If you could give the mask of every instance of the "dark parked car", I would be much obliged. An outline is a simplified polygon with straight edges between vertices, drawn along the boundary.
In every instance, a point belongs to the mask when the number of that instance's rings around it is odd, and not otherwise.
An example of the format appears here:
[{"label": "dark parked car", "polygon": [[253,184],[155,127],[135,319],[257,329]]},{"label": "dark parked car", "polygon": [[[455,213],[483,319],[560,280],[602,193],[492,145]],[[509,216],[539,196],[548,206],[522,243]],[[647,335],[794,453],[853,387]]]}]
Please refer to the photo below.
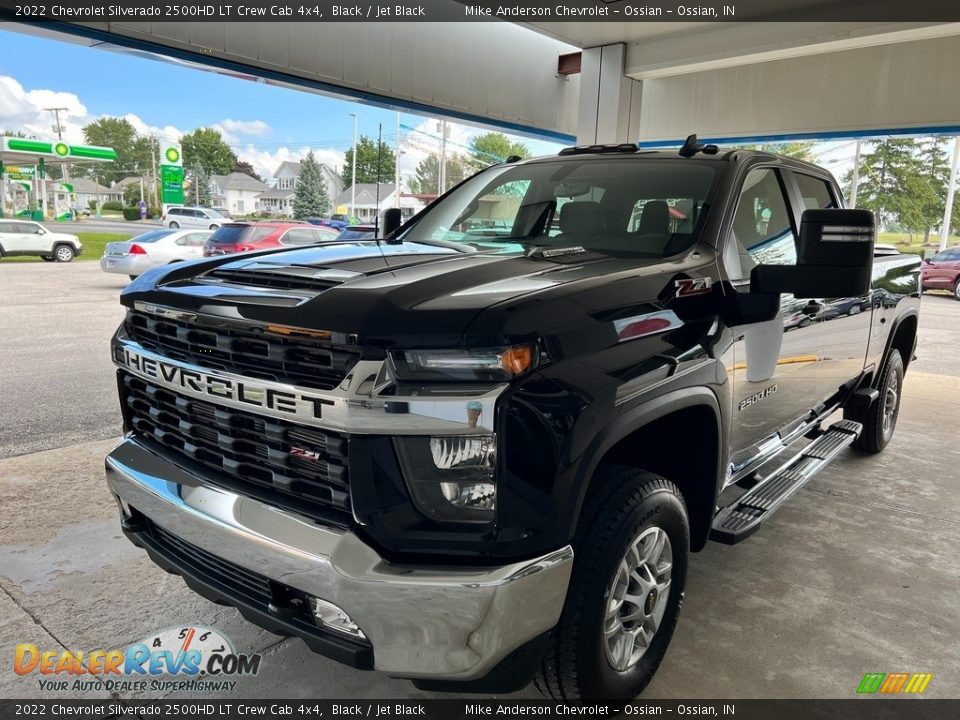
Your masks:
[{"label": "dark parked car", "polygon": [[337,239],[338,233],[332,229],[321,227],[314,227],[300,221],[262,221],[258,222],[234,222],[228,223],[217,229],[204,245],[203,253],[205,257],[286,246],[299,246],[330,242]]},{"label": "dark parked car", "polygon": [[960,300],[960,245],[940,252],[924,260],[921,272],[921,290],[936,289],[949,290],[953,292],[955,299]]},{"label": "dark parked car", "polygon": [[338,236],[337,240],[350,240],[371,239],[376,237],[376,226],[372,224],[355,224],[347,227]]}]

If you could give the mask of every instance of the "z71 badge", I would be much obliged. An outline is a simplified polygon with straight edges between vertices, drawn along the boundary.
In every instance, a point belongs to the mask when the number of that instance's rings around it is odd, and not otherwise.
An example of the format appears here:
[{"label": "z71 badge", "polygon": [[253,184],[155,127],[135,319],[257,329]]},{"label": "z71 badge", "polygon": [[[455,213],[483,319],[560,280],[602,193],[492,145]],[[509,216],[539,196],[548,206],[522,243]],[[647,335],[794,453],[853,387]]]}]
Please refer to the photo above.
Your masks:
[{"label": "z71 badge", "polygon": [[710,292],[712,283],[711,278],[707,277],[701,278],[687,278],[675,280],[674,284],[676,289],[676,298],[685,297],[708,293]]}]

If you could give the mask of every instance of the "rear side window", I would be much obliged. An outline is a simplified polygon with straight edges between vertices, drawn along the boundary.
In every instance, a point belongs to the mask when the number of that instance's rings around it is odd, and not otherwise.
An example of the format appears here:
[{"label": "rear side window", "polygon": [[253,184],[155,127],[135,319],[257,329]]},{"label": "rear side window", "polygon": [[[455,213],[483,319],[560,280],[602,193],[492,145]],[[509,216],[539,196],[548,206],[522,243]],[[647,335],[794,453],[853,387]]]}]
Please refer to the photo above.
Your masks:
[{"label": "rear side window", "polygon": [[16,225],[12,223],[0,222],[0,233],[13,233],[20,231],[16,229]]},{"label": "rear side window", "polygon": [[317,236],[312,229],[306,228],[295,228],[287,231],[281,239],[281,244],[286,245],[309,245],[317,243],[319,241]]},{"label": "rear side window", "polygon": [[794,177],[803,202],[803,210],[836,208],[837,205],[833,197],[829,183],[822,179],[794,172]]}]

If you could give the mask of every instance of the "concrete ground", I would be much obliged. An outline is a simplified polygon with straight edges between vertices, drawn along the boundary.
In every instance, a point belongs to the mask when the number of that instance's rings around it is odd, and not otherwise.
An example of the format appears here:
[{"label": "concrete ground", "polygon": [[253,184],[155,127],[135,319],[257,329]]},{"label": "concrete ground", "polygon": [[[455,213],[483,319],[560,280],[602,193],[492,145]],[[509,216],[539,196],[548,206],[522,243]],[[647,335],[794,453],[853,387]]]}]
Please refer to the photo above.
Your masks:
[{"label": "concrete ground", "polygon": [[[734,548],[712,544],[691,559],[684,610],[671,647],[645,698],[850,698],[865,672],[934,672],[926,697],[960,697],[960,487],[960,448],[955,437],[960,415],[960,304],[944,295],[926,295],[923,303],[918,360],[908,373],[897,435],[885,454],[869,457],[848,451],[808,485],[752,538]],[[0,635],[0,659],[8,670],[15,644],[29,642],[46,649],[88,650],[126,646],[162,628],[192,624],[214,627],[233,640],[239,651],[264,655],[260,675],[241,681],[232,697],[427,698],[408,683],[346,668],[309,652],[301,641],[273,636],[243,621],[234,610],[213,605],[187,590],[180,579],[156,568],[120,535],[116,509],[106,490],[101,464],[119,432],[113,376],[107,353],[108,337],[122,316],[115,301],[124,280],[102,274],[96,265],[0,264],[0,459]],[[23,677],[0,672],[0,697],[41,697],[36,676]],[[516,696],[537,697],[532,687]]]}]

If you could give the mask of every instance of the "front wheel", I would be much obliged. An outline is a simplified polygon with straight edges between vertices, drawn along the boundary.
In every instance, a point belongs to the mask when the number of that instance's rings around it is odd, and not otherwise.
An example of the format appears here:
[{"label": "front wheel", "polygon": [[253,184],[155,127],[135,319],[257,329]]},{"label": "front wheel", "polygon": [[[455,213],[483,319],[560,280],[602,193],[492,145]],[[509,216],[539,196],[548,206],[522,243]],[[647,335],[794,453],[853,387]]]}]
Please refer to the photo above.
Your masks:
[{"label": "front wheel", "polygon": [[63,244],[57,246],[54,251],[54,257],[57,262],[61,262],[63,263],[72,261],[75,256],[75,251],[71,246]]},{"label": "front wheel", "polygon": [[685,505],[677,487],[660,476],[630,467],[608,466],[597,472],[594,491],[585,505],[574,541],[575,561],[562,617],[550,635],[536,680],[537,688],[545,695],[558,700],[590,698],[633,699],[648,685],[667,651],[682,606],[689,548],[689,523]]},{"label": "front wheel", "polygon": [[953,293],[954,291],[954,298],[960,302],[960,277],[958,277],[954,284]]}]

